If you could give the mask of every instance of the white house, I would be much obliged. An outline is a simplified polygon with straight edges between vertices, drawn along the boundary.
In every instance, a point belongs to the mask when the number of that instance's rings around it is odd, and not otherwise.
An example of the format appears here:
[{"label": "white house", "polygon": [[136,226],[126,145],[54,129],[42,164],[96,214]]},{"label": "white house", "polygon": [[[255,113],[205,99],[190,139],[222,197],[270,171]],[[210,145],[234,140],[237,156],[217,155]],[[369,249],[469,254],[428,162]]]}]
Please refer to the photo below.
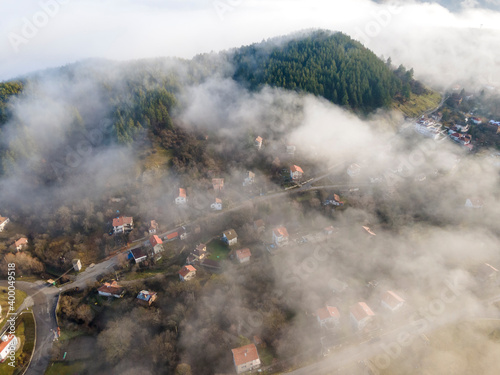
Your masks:
[{"label": "white house", "polygon": [[255,173],[248,171],[243,182],[243,186],[247,186],[253,184],[255,180]]},{"label": "white house", "polygon": [[82,269],[82,265],[80,259],[73,259],[72,262],[74,271],[78,272]]},{"label": "white house", "polygon": [[260,367],[261,363],[255,344],[249,344],[232,350],[233,360],[234,364],[237,374],[238,374],[256,369]]},{"label": "white house", "polygon": [[466,198],[465,207],[468,208],[482,208],[483,206],[483,202],[481,199],[475,198],[468,198],[467,200]]},{"label": "white house", "polygon": [[10,219],[5,217],[0,216],[0,232],[2,232],[7,224],[10,222]]},{"label": "white house", "polygon": [[7,335],[7,334],[2,337],[0,344],[0,363],[6,362],[5,361],[11,352],[15,352],[19,349],[20,345],[20,343],[16,336],[11,334]]},{"label": "white house", "polygon": [[328,305],[324,307],[317,310],[316,313],[317,319],[319,323],[323,328],[327,325],[331,325],[336,326],[339,324],[340,320],[340,314],[337,308],[336,307],[328,306]]},{"label": "white house", "polygon": [[187,199],[186,190],[182,188],[179,188],[179,193],[175,200],[175,204],[178,205],[184,205],[187,203]]},{"label": "white house", "polygon": [[104,283],[104,285],[99,288],[98,289],[98,294],[102,296],[120,298],[122,298],[125,293],[125,291],[122,287],[118,285],[116,281],[112,281],[112,283]]},{"label": "white house", "polygon": [[292,165],[290,168],[290,176],[292,180],[298,180],[302,178],[304,172],[303,172],[302,168],[296,165]]},{"label": "white house", "polygon": [[358,302],[350,308],[350,318],[353,325],[357,330],[363,330],[373,319],[375,315],[368,305],[364,302]]},{"label": "white house", "polygon": [[120,216],[122,217],[114,218],[113,221],[113,232],[116,234],[132,231],[133,227],[133,219],[134,218],[130,217]]},{"label": "white house", "polygon": [[196,275],[196,269],[191,265],[185,265],[178,273],[181,281],[187,281],[193,279]]},{"label": "white house", "polygon": [[164,250],[162,244],[163,243],[161,239],[161,238],[156,235],[153,235],[149,240],[150,244],[153,249],[154,254],[158,254],[158,253],[163,251]]},{"label": "white house", "polygon": [[279,246],[284,246],[288,244],[289,237],[287,229],[283,226],[280,226],[273,229],[273,242],[274,242],[276,246],[281,247]]},{"label": "white house", "polygon": [[399,309],[404,305],[405,301],[405,300],[392,291],[387,291],[382,295],[381,302],[382,306],[388,309],[393,312]]},{"label": "white house", "polygon": [[251,253],[251,252],[249,248],[243,248],[245,249],[240,249],[235,251],[235,256],[239,263],[243,263],[248,262],[250,261]]},{"label": "white house", "polygon": [[221,238],[227,245],[231,246],[236,244],[237,242],[237,234],[234,229],[230,229],[225,231],[224,231]]},{"label": "white house", "polygon": [[210,204],[212,205],[210,206],[212,210],[222,210],[222,200],[218,198],[216,198],[214,203]]}]

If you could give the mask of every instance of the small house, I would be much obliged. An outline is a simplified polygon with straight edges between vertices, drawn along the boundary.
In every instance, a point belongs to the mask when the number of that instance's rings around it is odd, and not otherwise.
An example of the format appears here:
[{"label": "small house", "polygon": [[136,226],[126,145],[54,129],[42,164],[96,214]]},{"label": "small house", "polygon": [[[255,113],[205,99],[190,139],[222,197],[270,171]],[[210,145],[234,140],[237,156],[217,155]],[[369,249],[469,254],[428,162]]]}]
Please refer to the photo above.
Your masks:
[{"label": "small house", "polygon": [[186,190],[182,188],[179,188],[179,192],[177,197],[175,199],[175,204],[178,205],[184,205],[187,203],[187,199]]},{"label": "small house", "polygon": [[231,229],[224,231],[222,235],[222,241],[226,243],[229,246],[235,245],[237,242],[237,234],[234,229]]},{"label": "small house", "polygon": [[131,249],[129,252],[128,259],[133,260],[137,264],[146,260],[148,256],[148,255],[144,248],[140,247],[139,248]]},{"label": "small house", "polygon": [[222,210],[222,200],[218,198],[216,198],[214,203],[211,204],[211,209],[214,210]]},{"label": "small house", "polygon": [[261,363],[255,344],[250,344],[234,349],[232,349],[233,361],[237,374],[238,374],[254,370],[260,367]]},{"label": "small house", "polygon": [[222,178],[213,178],[212,181],[213,188],[215,192],[219,192],[223,191],[224,187],[224,179]]},{"label": "small house", "polygon": [[251,252],[249,248],[243,248],[245,249],[240,249],[235,251],[235,256],[239,263],[240,263],[250,262]]},{"label": "small house", "polygon": [[363,330],[373,319],[375,315],[368,305],[364,302],[359,302],[350,307],[350,318],[353,325],[357,330]]},{"label": "small house", "polygon": [[105,283],[99,288],[98,289],[98,294],[102,296],[109,297],[122,298],[125,293],[125,289],[118,285],[116,281],[112,281],[111,283]]},{"label": "small house", "polygon": [[168,242],[175,240],[179,238],[179,233],[177,232],[172,232],[168,234],[163,238]]},{"label": "small house", "polygon": [[361,168],[358,164],[354,163],[349,166],[347,170],[347,174],[351,177],[356,177],[361,172]]},{"label": "small house", "polygon": [[292,165],[290,168],[290,176],[292,180],[300,180],[303,176],[303,172],[302,168],[296,165]]},{"label": "small house", "polygon": [[136,298],[138,302],[142,305],[146,306],[150,306],[157,298],[157,294],[156,292],[152,292],[145,290],[141,290],[143,291],[140,291]]},{"label": "small house", "polygon": [[399,309],[404,305],[405,301],[405,300],[392,291],[387,291],[382,295],[381,302],[382,306],[388,309],[393,312],[394,312]]},{"label": "small house", "polygon": [[188,281],[192,279],[196,276],[196,269],[191,265],[185,265],[178,273],[181,281]]},{"label": "small house", "polygon": [[16,241],[14,245],[17,251],[18,251],[22,250],[28,246],[28,240],[26,237],[22,237]]},{"label": "small house", "polygon": [[133,227],[133,218],[131,217],[121,216],[113,219],[113,230],[114,234],[126,233],[132,231]]},{"label": "small house", "polygon": [[258,150],[260,150],[262,146],[263,140],[263,138],[261,136],[257,136],[254,141],[255,148],[256,146]]},{"label": "small house", "polygon": [[2,232],[7,224],[10,222],[10,219],[5,217],[0,216],[0,232]]},{"label": "small house", "polygon": [[149,230],[149,234],[156,234],[158,229],[158,225],[156,221],[155,220],[151,220]]},{"label": "small house", "polygon": [[340,199],[339,195],[335,194],[331,195],[323,202],[323,205],[343,206],[344,202]]},{"label": "small house", "polygon": [[255,173],[248,171],[245,176],[245,178],[243,182],[243,186],[247,186],[252,185],[255,181]]},{"label": "small house", "polygon": [[72,262],[74,271],[78,272],[82,269],[82,265],[80,259],[73,259]]},{"label": "small house", "polygon": [[336,326],[339,324],[340,320],[340,315],[339,311],[336,307],[328,306],[328,305],[322,308],[321,308],[316,311],[316,316],[319,323],[322,327],[326,327],[327,325],[332,326]]},{"label": "small house", "polygon": [[191,255],[197,260],[201,260],[205,258],[207,254],[207,249],[205,244],[200,244],[192,251]]},{"label": "small house", "polygon": [[163,242],[160,237],[156,236],[158,235],[153,235],[149,240],[150,244],[153,249],[154,254],[157,254],[163,251],[164,250],[162,245],[163,243]]},{"label": "small house", "polygon": [[288,244],[289,236],[287,229],[283,226],[279,226],[273,229],[273,240],[274,244],[278,247],[287,245]]}]

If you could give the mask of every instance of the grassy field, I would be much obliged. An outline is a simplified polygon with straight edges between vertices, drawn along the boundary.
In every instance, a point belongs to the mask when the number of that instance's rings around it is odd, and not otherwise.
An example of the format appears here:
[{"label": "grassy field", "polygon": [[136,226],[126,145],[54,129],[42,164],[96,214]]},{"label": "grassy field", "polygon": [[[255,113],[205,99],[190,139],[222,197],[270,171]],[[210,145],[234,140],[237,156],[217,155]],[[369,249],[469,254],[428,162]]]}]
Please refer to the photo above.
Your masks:
[{"label": "grassy field", "polygon": [[393,108],[397,109],[403,112],[406,116],[411,117],[415,117],[419,116],[428,110],[436,108],[439,104],[442,98],[440,94],[431,90],[428,94],[419,96],[412,94],[410,100],[403,104],[399,103],[393,103]]},{"label": "grassy field", "polygon": [[207,250],[210,254],[211,255],[207,258],[209,259],[216,260],[223,260],[227,258],[229,253],[229,249],[225,243],[218,239],[214,239],[207,244]]},{"label": "grassy field", "polygon": [[25,313],[20,316],[19,322],[16,328],[15,334],[21,342],[21,347],[17,350],[16,355],[15,367],[10,366],[8,365],[9,359],[0,365],[0,375],[16,375],[23,372],[23,368],[27,365],[28,362],[34,347],[35,333],[35,324],[33,316],[31,313]]},{"label": "grassy field", "polygon": [[72,375],[77,374],[84,370],[85,366],[83,362],[79,361],[72,362],[55,362],[51,364],[45,373],[45,375]]},{"label": "grassy field", "polygon": [[[0,288],[0,305],[2,309],[2,317],[5,317],[7,313],[10,306],[8,303],[8,291],[7,287],[3,288]],[[14,305],[16,311],[18,309],[27,296],[28,295],[24,292],[18,289],[16,289],[15,299],[15,303]]]}]

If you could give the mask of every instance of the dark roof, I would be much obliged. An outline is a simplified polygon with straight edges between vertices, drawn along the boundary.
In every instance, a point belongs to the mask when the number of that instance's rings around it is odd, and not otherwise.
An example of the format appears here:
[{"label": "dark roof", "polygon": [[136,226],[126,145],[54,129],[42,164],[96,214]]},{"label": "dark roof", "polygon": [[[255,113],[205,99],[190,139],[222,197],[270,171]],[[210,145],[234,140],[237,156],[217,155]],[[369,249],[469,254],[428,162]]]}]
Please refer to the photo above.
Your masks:
[{"label": "dark roof", "polygon": [[143,257],[147,257],[147,253],[145,249],[141,247],[139,248],[137,248],[130,250],[131,253],[134,258],[134,259],[138,259]]}]

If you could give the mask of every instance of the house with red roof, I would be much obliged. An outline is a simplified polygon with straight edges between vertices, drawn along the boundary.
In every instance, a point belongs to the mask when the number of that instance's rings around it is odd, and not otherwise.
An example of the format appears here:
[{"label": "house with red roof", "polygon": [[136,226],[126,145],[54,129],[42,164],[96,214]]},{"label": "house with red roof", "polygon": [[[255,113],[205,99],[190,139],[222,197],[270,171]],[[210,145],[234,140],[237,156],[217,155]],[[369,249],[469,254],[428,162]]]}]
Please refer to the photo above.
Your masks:
[{"label": "house with red roof", "polygon": [[382,306],[388,309],[393,312],[397,311],[399,309],[404,305],[405,302],[406,301],[394,292],[392,291],[387,291],[382,295],[381,302]]},{"label": "house with red roof", "polygon": [[245,249],[240,249],[235,251],[235,257],[238,261],[240,263],[250,262],[251,252],[249,248],[243,248]]},{"label": "house with red roof", "polygon": [[289,236],[287,229],[283,226],[279,226],[274,228],[272,233],[273,235],[273,241],[275,245],[279,247],[281,246],[285,246],[288,244]]},{"label": "house with red roof", "polygon": [[125,293],[125,290],[114,280],[110,283],[105,282],[101,287],[96,290],[98,290],[98,294],[102,296],[109,297],[122,298]]},{"label": "house with red roof", "polygon": [[182,268],[178,273],[181,281],[187,281],[193,279],[196,275],[196,269],[191,265],[186,265],[182,267]]},{"label": "house with red roof", "polygon": [[364,302],[359,302],[350,307],[350,318],[353,325],[357,330],[363,330],[373,319],[375,315],[369,306]]},{"label": "house with red roof", "polygon": [[187,203],[187,199],[186,190],[183,188],[179,188],[179,192],[177,197],[175,199],[175,204],[178,205],[184,205]]},{"label": "house with red roof", "polygon": [[14,245],[17,251],[18,251],[22,250],[28,246],[28,239],[25,237],[21,237],[21,238],[16,241],[15,241]]},{"label": "house with red roof", "polygon": [[114,234],[126,233],[132,231],[133,227],[133,218],[131,217],[121,216],[113,219],[113,230]]},{"label": "house with red roof", "polygon": [[163,243],[163,242],[160,237],[156,236],[158,235],[153,235],[149,240],[150,244],[153,249],[154,254],[158,254],[158,253],[163,251],[164,250],[162,245]]},{"label": "house with red roof", "polygon": [[303,172],[302,168],[296,165],[292,165],[290,168],[290,176],[292,180],[300,180],[303,176]]},{"label": "house with red roof", "polygon": [[330,325],[336,326],[339,324],[340,320],[340,314],[337,308],[335,307],[330,306],[326,305],[325,307],[321,308],[316,311],[316,316],[319,323],[322,327],[326,327],[327,325],[332,326]]},{"label": "house with red roof", "polygon": [[263,140],[264,139],[260,136],[257,136],[254,142],[255,147],[260,150],[262,146]]},{"label": "house with red roof", "polygon": [[6,334],[1,338],[0,345],[0,363],[3,363],[11,354],[13,351],[14,353],[18,350],[20,346],[20,340],[14,335],[10,334]]},{"label": "house with red roof", "polygon": [[223,191],[224,187],[224,179],[222,178],[213,178],[212,181],[213,188],[215,192],[219,192]]},{"label": "house with red roof", "polygon": [[7,224],[11,221],[10,220],[9,218],[0,216],[0,232],[2,232]]},{"label": "house with red roof", "polygon": [[158,229],[158,224],[155,220],[151,220],[149,230],[149,234],[156,234]]},{"label": "house with red roof", "polygon": [[249,344],[238,348],[232,349],[233,361],[237,374],[238,374],[254,370],[260,367],[261,363],[255,344]]}]

